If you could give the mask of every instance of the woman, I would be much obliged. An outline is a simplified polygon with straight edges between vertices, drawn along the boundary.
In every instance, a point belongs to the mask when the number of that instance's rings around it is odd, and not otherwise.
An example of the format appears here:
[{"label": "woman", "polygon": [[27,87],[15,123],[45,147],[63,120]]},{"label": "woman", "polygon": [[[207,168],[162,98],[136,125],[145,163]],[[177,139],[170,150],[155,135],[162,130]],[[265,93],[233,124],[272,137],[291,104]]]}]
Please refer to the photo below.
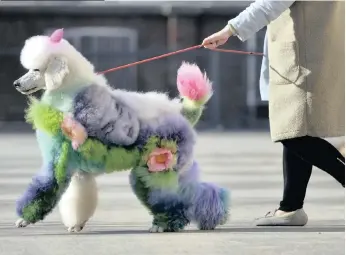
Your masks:
[{"label": "woman", "polygon": [[224,44],[234,34],[243,42],[267,25],[267,31],[264,48],[265,56],[262,63],[260,86],[262,100],[269,100],[269,114],[271,137],[274,142],[281,142],[283,146],[283,163],[284,185],[283,198],[278,209],[268,213],[263,217],[255,220],[256,226],[304,226],[309,219],[303,209],[303,204],[307,187],[311,174],[313,165],[332,175],[344,188],[345,184],[345,158],[336,148],[320,137],[333,137],[344,136],[345,126],[345,51],[344,47],[345,29],[345,5],[343,1],[312,2],[308,1],[279,1],[257,0],[235,18],[229,21],[226,27],[220,31],[206,38],[202,44],[207,48],[212,49]]}]

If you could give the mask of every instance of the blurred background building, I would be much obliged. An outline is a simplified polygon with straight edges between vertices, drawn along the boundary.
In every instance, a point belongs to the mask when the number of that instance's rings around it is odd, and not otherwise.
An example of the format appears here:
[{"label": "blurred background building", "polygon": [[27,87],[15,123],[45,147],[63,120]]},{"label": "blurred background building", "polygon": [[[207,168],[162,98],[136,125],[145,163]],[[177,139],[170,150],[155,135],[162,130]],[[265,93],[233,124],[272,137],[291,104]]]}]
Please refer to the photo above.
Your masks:
[{"label": "blurred background building", "polygon": [[[252,2],[245,1],[128,1],[0,1],[0,81],[0,124],[24,122],[24,110],[27,104],[26,97],[17,92],[12,85],[13,81],[25,73],[19,62],[20,50],[25,40],[32,35],[48,34],[54,29],[64,27],[65,37],[95,64],[97,70],[101,71],[120,65],[198,44],[207,36],[223,27],[229,19],[234,17]],[[195,62],[206,71],[213,82],[215,92],[202,119],[199,129],[225,129],[230,130],[267,128],[267,104],[260,101],[258,85],[261,57],[214,52],[204,49],[200,49],[126,69],[106,75],[113,87],[132,90],[149,91],[153,90],[166,91],[172,96],[176,96],[176,71],[182,61]],[[244,43],[237,38],[231,38],[224,48],[239,50],[262,51],[264,31],[261,31],[253,38]]]}]

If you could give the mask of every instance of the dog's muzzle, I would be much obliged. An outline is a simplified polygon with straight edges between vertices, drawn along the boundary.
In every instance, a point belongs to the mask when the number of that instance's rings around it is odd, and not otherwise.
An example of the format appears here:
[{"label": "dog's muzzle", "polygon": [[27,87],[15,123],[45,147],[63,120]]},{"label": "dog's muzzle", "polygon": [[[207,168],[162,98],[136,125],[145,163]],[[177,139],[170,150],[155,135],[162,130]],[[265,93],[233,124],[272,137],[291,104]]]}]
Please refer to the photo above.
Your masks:
[{"label": "dog's muzzle", "polygon": [[13,85],[17,91],[22,92],[20,93],[24,93],[26,92],[22,91],[21,87],[21,83],[17,80],[15,81],[14,81]]},{"label": "dog's muzzle", "polygon": [[17,91],[21,93],[27,95],[35,92],[39,89],[36,87],[34,87],[26,90],[22,88],[20,81],[16,80],[13,84],[13,85]]}]

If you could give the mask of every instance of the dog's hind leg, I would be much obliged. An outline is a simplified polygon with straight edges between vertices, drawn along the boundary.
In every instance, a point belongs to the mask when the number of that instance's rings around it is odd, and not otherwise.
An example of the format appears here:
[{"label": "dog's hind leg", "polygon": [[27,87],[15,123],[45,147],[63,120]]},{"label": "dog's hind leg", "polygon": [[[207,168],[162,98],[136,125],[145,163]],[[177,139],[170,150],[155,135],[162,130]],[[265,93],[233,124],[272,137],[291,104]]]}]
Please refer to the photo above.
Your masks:
[{"label": "dog's hind leg", "polygon": [[152,224],[148,232],[174,232],[182,230],[189,222],[187,216],[187,212],[188,206],[181,199],[178,194],[176,190],[165,187],[152,187],[145,181],[150,180],[150,173],[147,175],[140,173],[137,168],[135,168],[131,171],[130,178],[130,182],[132,189],[137,197],[140,201],[151,213],[154,217]]},{"label": "dog's hind leg", "polygon": [[182,199],[190,203],[190,207],[188,211],[188,216],[190,220],[196,222],[200,230],[212,230],[218,225],[225,224],[228,218],[229,212],[229,195],[227,190],[211,183],[201,182],[199,180],[199,166],[195,161],[187,172],[181,174],[179,182]]},{"label": "dog's hind leg", "polygon": [[183,230],[190,222],[187,216],[188,205],[184,203],[185,202],[180,199],[179,195],[174,192],[163,190],[155,190],[150,193],[148,201],[151,205],[151,211],[154,217],[152,224],[152,227],[148,230],[151,232],[177,232]]},{"label": "dog's hind leg", "polygon": [[62,195],[58,205],[62,221],[67,228],[69,232],[80,232],[84,227],[86,223],[93,215],[96,209],[98,198],[98,192],[95,177],[91,174],[79,171],[78,171],[73,174],[69,185],[63,195]]}]

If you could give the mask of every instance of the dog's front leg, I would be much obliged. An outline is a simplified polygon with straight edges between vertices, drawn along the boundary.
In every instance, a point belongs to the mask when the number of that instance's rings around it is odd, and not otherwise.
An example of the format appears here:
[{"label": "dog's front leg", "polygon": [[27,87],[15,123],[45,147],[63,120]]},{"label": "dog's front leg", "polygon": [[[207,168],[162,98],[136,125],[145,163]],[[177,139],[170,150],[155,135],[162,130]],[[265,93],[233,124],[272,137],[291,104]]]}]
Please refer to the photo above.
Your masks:
[{"label": "dog's front leg", "polygon": [[73,175],[69,184],[66,190],[63,195],[62,195],[58,205],[62,221],[67,228],[69,232],[80,232],[84,227],[87,222],[93,215],[97,207],[98,193],[96,181],[94,175],[90,173],[80,171],[76,171]]},{"label": "dog's front leg", "polygon": [[17,202],[17,213],[20,218],[16,223],[16,227],[24,227],[30,224],[33,224],[40,220],[43,220],[53,209],[56,205],[60,197],[70,180],[68,172],[69,152],[69,145],[67,141],[62,142],[60,147],[59,154],[54,150],[50,153],[47,153],[43,148],[51,149],[51,146],[43,146],[42,140],[39,139],[39,143],[41,148],[44,163],[40,172],[35,176],[25,192]]},{"label": "dog's front leg", "polygon": [[20,218],[16,222],[16,227],[25,227],[30,224],[33,224],[40,220],[43,220],[48,213],[50,213],[58,201],[59,187],[54,175],[54,166],[52,162],[44,164],[41,170],[37,175],[33,177],[32,182],[28,186],[25,192],[17,202],[16,209],[17,214]]}]

